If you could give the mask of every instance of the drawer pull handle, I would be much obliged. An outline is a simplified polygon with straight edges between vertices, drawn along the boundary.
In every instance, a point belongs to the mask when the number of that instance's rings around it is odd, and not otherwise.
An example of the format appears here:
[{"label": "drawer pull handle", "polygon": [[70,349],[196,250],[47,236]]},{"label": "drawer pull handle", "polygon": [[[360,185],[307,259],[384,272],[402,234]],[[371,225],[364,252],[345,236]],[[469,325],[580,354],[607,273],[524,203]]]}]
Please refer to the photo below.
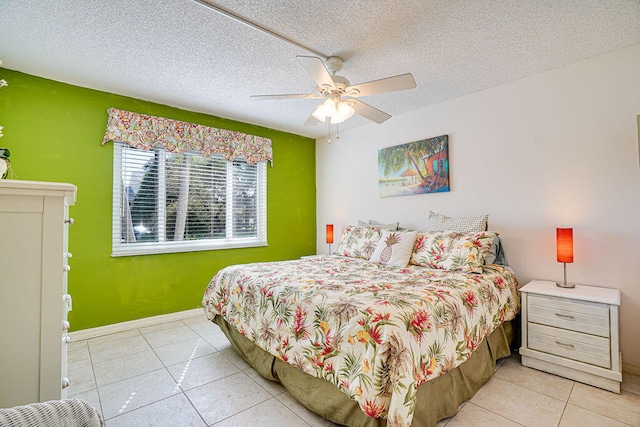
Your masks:
[{"label": "drawer pull handle", "polygon": [[554,342],[558,345],[564,346],[568,348],[574,349],[575,348],[573,344],[565,343],[555,340],[557,341]]},{"label": "drawer pull handle", "polygon": [[575,320],[574,316],[560,313],[555,313],[556,316],[573,320],[574,318]]},{"label": "drawer pull handle", "polygon": [[72,299],[71,295],[67,294],[66,294],[61,298],[63,298],[63,302],[66,303],[68,312],[69,311],[72,311]]}]

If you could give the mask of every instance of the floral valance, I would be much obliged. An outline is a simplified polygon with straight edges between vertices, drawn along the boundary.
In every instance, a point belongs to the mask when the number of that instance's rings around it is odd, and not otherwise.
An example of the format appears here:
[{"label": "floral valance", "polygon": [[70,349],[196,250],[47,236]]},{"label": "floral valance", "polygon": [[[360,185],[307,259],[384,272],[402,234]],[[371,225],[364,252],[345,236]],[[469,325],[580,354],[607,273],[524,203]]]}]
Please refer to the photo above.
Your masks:
[{"label": "floral valance", "polygon": [[102,145],[110,141],[118,141],[123,142],[133,147],[145,150],[156,148],[164,148],[171,152],[198,151],[205,157],[215,154],[223,154],[227,160],[233,160],[241,156],[246,162],[253,164],[263,161],[273,161],[271,140],[267,138],[186,122],[111,108],[107,110],[109,115],[106,131]]}]

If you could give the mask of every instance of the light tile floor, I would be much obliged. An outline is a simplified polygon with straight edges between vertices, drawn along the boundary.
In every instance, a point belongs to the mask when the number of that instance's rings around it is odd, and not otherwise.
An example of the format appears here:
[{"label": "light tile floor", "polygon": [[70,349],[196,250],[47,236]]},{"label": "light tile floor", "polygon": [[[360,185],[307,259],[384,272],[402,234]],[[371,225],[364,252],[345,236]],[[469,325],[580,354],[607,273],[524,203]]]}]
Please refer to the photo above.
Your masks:
[{"label": "light tile floor", "polygon": [[[336,425],[312,413],[301,405],[279,384],[265,380],[253,370],[235,353],[224,335],[216,325],[199,316],[181,321],[165,323],[72,343],[68,355],[69,377],[72,383],[68,395],[88,400],[100,411],[109,427],[166,426],[174,427],[203,426],[229,427],[290,426],[330,427]],[[640,376],[624,375],[621,395],[616,394],[522,366],[517,355],[500,361],[496,373],[474,397],[463,405],[455,416],[438,423],[438,427],[475,426],[562,426],[629,426],[640,427]]]}]

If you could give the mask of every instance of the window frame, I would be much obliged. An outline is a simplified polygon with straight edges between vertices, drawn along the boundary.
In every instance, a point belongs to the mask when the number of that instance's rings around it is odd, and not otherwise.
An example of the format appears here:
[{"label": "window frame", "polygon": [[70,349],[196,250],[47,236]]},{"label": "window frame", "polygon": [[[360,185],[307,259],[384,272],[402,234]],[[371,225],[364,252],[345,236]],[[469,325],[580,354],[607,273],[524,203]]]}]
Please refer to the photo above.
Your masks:
[{"label": "window frame", "polygon": [[[111,257],[164,254],[226,249],[268,246],[267,241],[267,183],[266,162],[256,163],[257,171],[257,191],[256,195],[257,211],[257,235],[253,237],[235,237],[220,239],[203,239],[176,241],[168,240],[162,241],[129,243],[121,241],[122,225],[120,211],[122,207],[123,182],[122,177],[122,148],[137,149],[119,141],[113,141],[114,149],[112,197],[112,230],[111,234],[112,244]],[[226,212],[226,236],[233,234],[233,162],[226,160],[226,181],[227,185]],[[164,194],[159,198],[159,214],[165,211],[163,204],[165,199]],[[159,174],[158,184],[162,189],[164,186],[164,173]],[[159,167],[164,171],[165,155],[160,155]],[[157,222],[161,225],[167,219],[158,217]],[[162,150],[163,154],[166,154],[167,149],[155,148],[152,150]],[[189,154],[200,156],[199,152],[189,152]],[[211,157],[225,158],[220,155],[213,155]]]}]

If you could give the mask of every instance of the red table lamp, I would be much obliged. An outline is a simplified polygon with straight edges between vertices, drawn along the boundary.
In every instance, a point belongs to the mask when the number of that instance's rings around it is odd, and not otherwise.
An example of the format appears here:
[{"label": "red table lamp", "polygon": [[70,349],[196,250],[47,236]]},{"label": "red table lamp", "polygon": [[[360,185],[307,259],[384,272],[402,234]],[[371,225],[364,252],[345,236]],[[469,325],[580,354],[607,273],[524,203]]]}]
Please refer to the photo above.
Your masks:
[{"label": "red table lamp", "polygon": [[331,246],[334,242],[334,228],[333,224],[327,224],[326,227],[326,242],[329,246],[329,254],[331,254]]},{"label": "red table lamp", "polygon": [[557,286],[565,288],[573,288],[576,286],[572,284],[567,284],[566,265],[568,263],[573,263],[573,232],[572,228],[557,228],[556,234],[557,254],[557,261],[564,263],[564,283],[556,283]]}]

